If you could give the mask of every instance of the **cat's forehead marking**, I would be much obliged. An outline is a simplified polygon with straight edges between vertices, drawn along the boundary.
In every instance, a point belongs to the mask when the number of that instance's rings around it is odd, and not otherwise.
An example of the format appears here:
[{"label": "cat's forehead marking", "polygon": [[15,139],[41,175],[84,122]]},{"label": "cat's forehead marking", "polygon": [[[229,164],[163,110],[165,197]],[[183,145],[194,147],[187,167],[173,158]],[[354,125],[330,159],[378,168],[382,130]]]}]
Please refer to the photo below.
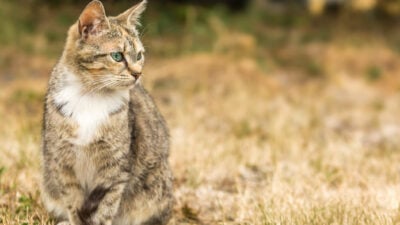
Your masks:
[{"label": "cat's forehead marking", "polygon": [[115,29],[111,29],[107,34],[107,37],[111,39],[114,38],[119,38],[123,35],[122,34],[119,29],[116,29],[116,27],[112,27]]},{"label": "cat's forehead marking", "polygon": [[141,50],[140,47],[142,45],[140,45],[137,37],[136,34],[131,32],[124,27],[120,27],[120,30],[122,34],[122,38],[124,39],[124,50],[129,52],[130,51],[137,51]]},{"label": "cat's forehead marking", "polygon": [[112,24],[111,27],[110,31],[108,31],[105,37],[105,39],[101,45],[101,47],[102,51],[109,52],[118,52],[123,51],[124,47],[123,38],[124,35],[116,24]]},{"label": "cat's forehead marking", "polygon": [[108,52],[119,52],[123,51],[124,47],[123,48],[123,43],[113,42],[106,42],[102,44],[102,50]]},{"label": "cat's forehead marking", "polygon": [[[101,36],[101,37],[89,45],[91,49],[98,54],[101,54],[113,52],[135,52],[144,51],[143,45],[139,39],[138,34],[135,28],[133,27],[130,28],[125,26],[124,24],[120,24],[118,21],[111,17],[110,22],[110,29]],[[85,45],[81,45],[82,50]]]},{"label": "cat's forehead marking", "polygon": [[124,45],[126,51],[132,51],[136,49],[134,44],[132,40],[128,37],[126,37]]}]

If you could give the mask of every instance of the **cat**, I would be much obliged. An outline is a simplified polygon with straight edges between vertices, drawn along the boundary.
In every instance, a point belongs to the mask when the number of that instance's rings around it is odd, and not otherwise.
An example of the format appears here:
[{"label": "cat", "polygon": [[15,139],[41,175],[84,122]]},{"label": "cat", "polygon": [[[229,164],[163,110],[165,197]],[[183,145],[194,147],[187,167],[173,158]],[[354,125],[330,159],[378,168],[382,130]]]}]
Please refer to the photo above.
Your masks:
[{"label": "cat", "polygon": [[167,224],[171,216],[174,202],[173,191],[173,176],[168,163],[169,149],[169,136],[166,124],[152,99],[141,83],[144,60],[144,49],[137,30],[140,17],[146,6],[146,0],[139,3],[116,17],[107,17],[101,1],[93,0],[84,9],[77,22],[70,27],[62,56],[54,68],[49,79],[49,83],[44,105],[42,140],[42,179],[41,196],[45,206],[60,224],[81,225],[146,225]]}]

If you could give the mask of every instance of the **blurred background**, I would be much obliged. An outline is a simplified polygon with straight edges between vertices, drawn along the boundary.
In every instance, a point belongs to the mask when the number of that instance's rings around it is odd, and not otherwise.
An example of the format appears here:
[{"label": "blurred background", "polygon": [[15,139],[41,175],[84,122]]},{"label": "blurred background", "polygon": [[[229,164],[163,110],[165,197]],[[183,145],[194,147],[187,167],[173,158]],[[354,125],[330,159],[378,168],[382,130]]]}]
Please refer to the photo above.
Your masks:
[{"label": "blurred background", "polygon": [[[141,36],[146,49],[146,64],[143,82],[152,94],[169,125],[171,132],[171,163],[175,176],[175,193],[177,200],[173,224],[400,224],[400,219],[400,22],[400,1],[392,0],[149,0],[148,8],[143,17]],[[69,26],[75,22],[88,1],[74,0],[0,0],[0,224],[53,224],[52,220],[43,209],[40,200],[38,182],[40,167],[40,137],[42,106],[48,78],[53,66],[61,55]],[[117,15],[136,3],[132,0],[103,0],[108,15]]]},{"label": "blurred background", "polygon": [[[332,63],[321,56],[335,44],[355,46],[376,45],[381,44],[396,53],[400,50],[399,33],[397,29],[400,11],[400,3],[395,0],[241,0],[198,1],[194,0],[174,0],[160,1],[152,0],[144,17],[144,25],[141,30],[151,59],[174,57],[195,53],[218,53],[256,60],[256,66],[268,74],[272,74],[276,70],[285,69],[285,73],[289,73],[297,79],[323,77],[339,70],[344,70],[354,73],[354,64],[350,63],[329,69],[326,64]],[[62,51],[67,29],[73,23],[87,2],[75,0],[20,0],[10,1],[2,0],[0,7],[1,47],[0,64],[2,79],[13,79],[17,76],[45,76],[48,69],[56,60]],[[357,57],[349,56],[340,50],[335,60],[349,61],[343,57],[360,58],[369,58],[369,63],[356,63],[359,68],[357,72],[372,79],[387,75],[391,68],[380,62],[380,51],[373,54],[361,54]],[[134,4],[133,0],[104,0],[108,15],[115,15]]]}]

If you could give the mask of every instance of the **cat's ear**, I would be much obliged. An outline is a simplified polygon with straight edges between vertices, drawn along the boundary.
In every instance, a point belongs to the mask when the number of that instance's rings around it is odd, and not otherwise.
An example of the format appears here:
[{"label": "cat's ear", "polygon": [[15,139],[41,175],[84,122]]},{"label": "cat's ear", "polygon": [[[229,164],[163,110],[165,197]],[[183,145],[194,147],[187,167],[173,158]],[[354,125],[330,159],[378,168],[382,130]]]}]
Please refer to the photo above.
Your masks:
[{"label": "cat's ear", "polygon": [[100,1],[96,0],[93,0],[88,4],[80,15],[78,23],[79,33],[83,39],[87,39],[88,37],[92,35],[96,35],[100,33],[104,30],[109,29],[109,23],[105,13],[105,10],[103,5]]},{"label": "cat's ear", "polygon": [[139,20],[141,15],[144,11],[146,9],[147,1],[148,0],[142,0],[141,2],[135,5],[129,9],[122,13],[116,17],[120,22],[129,24],[127,25],[129,26],[133,26],[140,25],[140,24]]}]

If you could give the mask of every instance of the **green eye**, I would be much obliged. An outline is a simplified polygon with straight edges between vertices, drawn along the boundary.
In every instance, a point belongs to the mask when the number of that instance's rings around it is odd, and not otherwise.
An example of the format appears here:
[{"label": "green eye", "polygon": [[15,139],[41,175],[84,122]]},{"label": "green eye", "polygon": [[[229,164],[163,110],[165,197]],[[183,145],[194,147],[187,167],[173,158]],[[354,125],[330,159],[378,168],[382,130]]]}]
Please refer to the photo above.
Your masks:
[{"label": "green eye", "polygon": [[143,53],[141,52],[140,51],[137,55],[137,61],[140,61],[142,59]]},{"label": "green eye", "polygon": [[124,58],[122,53],[120,52],[114,52],[110,54],[114,61],[115,60],[116,62],[120,62],[123,61]]}]

